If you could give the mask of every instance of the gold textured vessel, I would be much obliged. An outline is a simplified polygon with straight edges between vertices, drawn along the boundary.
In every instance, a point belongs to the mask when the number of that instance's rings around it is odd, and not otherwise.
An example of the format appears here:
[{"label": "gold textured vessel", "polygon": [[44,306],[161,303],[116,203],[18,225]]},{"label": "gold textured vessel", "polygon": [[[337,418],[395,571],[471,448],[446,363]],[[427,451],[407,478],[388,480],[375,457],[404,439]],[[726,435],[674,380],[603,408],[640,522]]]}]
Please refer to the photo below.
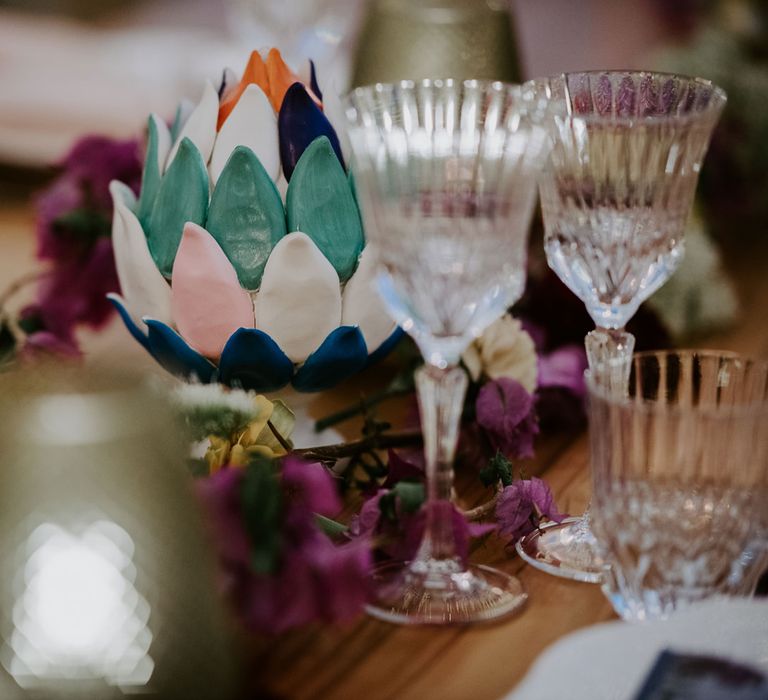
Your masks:
[{"label": "gold textured vessel", "polygon": [[506,3],[487,0],[373,0],[359,40],[352,81],[353,86],[382,82],[393,82],[405,79],[448,77],[459,79],[484,79],[520,82],[520,69],[512,19]]}]

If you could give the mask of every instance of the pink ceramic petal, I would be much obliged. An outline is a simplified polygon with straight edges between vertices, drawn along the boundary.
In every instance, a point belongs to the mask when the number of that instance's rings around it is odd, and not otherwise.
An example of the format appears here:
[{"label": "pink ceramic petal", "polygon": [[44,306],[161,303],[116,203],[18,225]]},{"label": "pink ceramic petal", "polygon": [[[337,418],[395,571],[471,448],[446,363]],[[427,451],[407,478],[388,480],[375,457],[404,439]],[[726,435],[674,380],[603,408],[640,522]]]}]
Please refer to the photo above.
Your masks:
[{"label": "pink ceramic petal", "polygon": [[185,226],[172,271],[172,288],[171,299],[173,314],[179,332],[191,346],[206,357],[217,359],[231,334],[239,328],[254,328],[254,310],[250,295],[240,286],[234,269],[222,250],[210,234],[199,225],[189,222]]}]

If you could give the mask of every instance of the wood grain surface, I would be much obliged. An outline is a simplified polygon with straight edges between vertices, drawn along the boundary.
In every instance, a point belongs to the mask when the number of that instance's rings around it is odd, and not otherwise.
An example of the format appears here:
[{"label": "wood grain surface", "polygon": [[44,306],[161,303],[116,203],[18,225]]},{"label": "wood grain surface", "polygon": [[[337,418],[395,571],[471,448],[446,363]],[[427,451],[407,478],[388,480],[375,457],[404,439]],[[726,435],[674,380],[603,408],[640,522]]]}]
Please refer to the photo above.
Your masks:
[{"label": "wood grain surface", "polygon": [[[318,626],[289,633],[272,640],[243,640],[243,654],[255,674],[263,678],[270,694],[280,698],[343,700],[425,699],[458,700],[496,700],[511,690],[520,681],[540,653],[553,642],[572,631],[616,617],[597,586],[555,578],[525,565],[492,535],[473,550],[472,561],[493,565],[520,578],[529,593],[529,601],[521,613],[499,623],[466,627],[434,628],[399,627],[365,617],[347,629]],[[736,325],[715,335],[694,339],[691,346],[734,350],[753,355],[768,356],[768,254],[763,251],[746,251],[731,246],[726,258],[744,309]],[[527,465],[528,473],[546,477],[562,510],[579,514],[588,501],[590,490],[586,434],[543,435],[537,442],[536,458]],[[28,205],[0,201],[0,287],[4,288],[14,277],[34,266],[33,220]],[[115,319],[103,333],[80,334],[90,361],[125,363],[157,372],[155,365]],[[307,406],[313,417],[323,416],[381,385],[393,366],[385,363],[334,391],[312,399]],[[459,473],[457,489],[466,505],[479,503],[488,496],[475,479]],[[395,401],[384,407],[385,417],[398,424],[408,409],[404,401]],[[360,425],[352,419],[341,428],[346,437],[355,437]]]}]

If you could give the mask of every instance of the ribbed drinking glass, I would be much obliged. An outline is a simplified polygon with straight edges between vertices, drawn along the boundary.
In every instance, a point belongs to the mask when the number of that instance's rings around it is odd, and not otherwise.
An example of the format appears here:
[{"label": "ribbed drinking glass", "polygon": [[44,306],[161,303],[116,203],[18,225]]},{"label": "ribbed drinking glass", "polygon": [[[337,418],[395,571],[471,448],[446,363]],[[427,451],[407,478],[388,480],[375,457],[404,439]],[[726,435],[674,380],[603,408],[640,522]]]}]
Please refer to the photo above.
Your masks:
[{"label": "ribbed drinking glass", "polygon": [[664,617],[684,605],[717,594],[751,595],[768,554],[768,362],[754,361],[736,355],[707,351],[640,353],[633,358],[628,391],[623,397],[599,382],[599,376],[588,377],[590,408],[590,434],[593,480],[592,522],[598,546],[607,564],[602,587],[619,615],[630,621]]},{"label": "ribbed drinking glass", "polygon": [[[625,390],[635,338],[623,329],[642,303],[672,275],[683,256],[685,224],[693,202],[699,172],[713,131],[726,100],[724,92],[707,80],[660,73],[621,71],[597,71],[567,74],[526,84],[526,89],[560,103],[566,112],[553,117],[554,146],[540,185],[547,257],[550,267],[584,303],[597,328],[586,336],[586,346],[590,371],[621,394]],[[596,559],[587,516],[543,528],[518,543],[518,552],[532,564],[553,574],[585,581],[600,581],[601,562]]]},{"label": "ribbed drinking glass", "polygon": [[535,199],[537,174],[549,148],[549,138],[543,125],[550,107],[546,99],[523,94],[520,87],[496,82],[464,81],[446,79],[371,86],[354,90],[348,97],[349,136],[354,156],[353,170],[365,219],[367,239],[376,252],[379,267],[378,288],[393,318],[416,340],[426,364],[416,375],[427,466],[426,530],[415,560],[382,567],[376,573],[377,597],[369,612],[392,622],[444,624],[493,619],[517,609],[526,598],[520,583],[509,575],[484,566],[468,566],[457,552],[451,498],[454,452],[468,377],[457,365],[464,348],[522,294],[526,272],[527,232]]}]

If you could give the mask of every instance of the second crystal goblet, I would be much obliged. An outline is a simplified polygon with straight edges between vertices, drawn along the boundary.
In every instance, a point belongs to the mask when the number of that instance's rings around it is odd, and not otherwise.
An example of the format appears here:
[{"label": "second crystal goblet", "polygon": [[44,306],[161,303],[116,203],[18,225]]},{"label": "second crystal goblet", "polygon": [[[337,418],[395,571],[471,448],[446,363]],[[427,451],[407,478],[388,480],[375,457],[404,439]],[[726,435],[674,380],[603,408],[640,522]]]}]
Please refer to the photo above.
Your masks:
[{"label": "second crystal goblet", "polygon": [[463,349],[522,294],[526,271],[527,232],[535,198],[537,173],[549,147],[549,138],[542,125],[551,107],[546,99],[523,94],[518,86],[475,81],[429,80],[355,89],[348,98],[349,134],[355,160],[353,165],[370,243],[378,254],[378,288],[392,316],[416,340],[427,364],[416,374],[424,439],[427,474],[426,528],[415,560],[386,566],[377,571],[377,597],[369,612],[378,617],[400,623],[460,623],[493,619],[517,609],[526,598],[519,581],[505,573],[483,566],[468,566],[457,553],[451,495],[454,456],[467,379],[458,362]]},{"label": "second crystal goblet", "polygon": [[[691,208],[699,172],[713,130],[726,101],[725,93],[707,80],[676,75],[636,71],[599,71],[567,74],[526,84],[525,89],[561,104],[567,113],[553,118],[554,145],[540,185],[547,257],[550,267],[584,303],[597,328],[585,338],[590,371],[614,392],[625,393],[635,338],[623,329],[640,305],[672,275],[684,254],[683,230]],[[586,516],[547,526],[519,541],[516,550],[530,563],[553,574],[584,581],[599,582],[601,569]]]}]

